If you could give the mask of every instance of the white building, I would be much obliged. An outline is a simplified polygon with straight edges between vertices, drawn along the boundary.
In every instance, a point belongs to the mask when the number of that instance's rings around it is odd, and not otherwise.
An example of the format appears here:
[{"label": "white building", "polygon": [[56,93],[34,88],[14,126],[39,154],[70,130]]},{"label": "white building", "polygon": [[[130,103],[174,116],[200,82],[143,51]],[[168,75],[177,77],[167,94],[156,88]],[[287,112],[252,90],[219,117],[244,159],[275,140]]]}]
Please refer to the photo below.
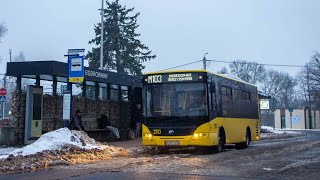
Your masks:
[{"label": "white building", "polygon": [[320,129],[320,115],[318,110],[314,110],[302,109],[292,109],[291,108],[292,112],[289,111],[289,109],[276,109],[275,114],[275,128],[284,129],[284,128],[301,129]]}]

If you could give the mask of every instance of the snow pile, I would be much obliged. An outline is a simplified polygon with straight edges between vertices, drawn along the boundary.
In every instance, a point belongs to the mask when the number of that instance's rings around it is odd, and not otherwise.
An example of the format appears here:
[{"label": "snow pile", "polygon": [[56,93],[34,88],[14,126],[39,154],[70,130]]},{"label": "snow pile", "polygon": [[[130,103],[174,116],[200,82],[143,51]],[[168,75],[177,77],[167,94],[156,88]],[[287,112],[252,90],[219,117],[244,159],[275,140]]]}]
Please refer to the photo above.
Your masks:
[{"label": "snow pile", "polygon": [[261,126],[261,131],[267,133],[282,134],[301,134],[298,132],[294,131],[290,131],[287,129],[279,129],[267,126]]},{"label": "snow pile", "polygon": [[0,158],[1,160],[1,156],[8,155],[12,152],[18,148],[4,147],[0,147]]},{"label": "snow pile", "polygon": [[[17,149],[10,153],[9,155],[18,156],[18,155],[22,155],[22,156],[34,154],[47,150],[60,150],[64,148],[65,147],[72,147],[72,146],[85,149],[98,149],[103,150],[103,149],[108,146],[97,144],[94,139],[90,138],[85,132],[79,131],[71,131],[67,128],[62,128],[42,135],[38,140],[31,144],[22,148]],[[0,156],[0,159],[8,157],[8,155],[3,155],[5,156]]]},{"label": "snow pile", "polygon": [[264,133],[272,133],[275,129],[275,128],[268,126],[261,126],[261,132]]},{"label": "snow pile", "polygon": [[292,135],[296,135],[301,134],[300,132],[287,130],[288,129],[279,129],[267,126],[261,126],[261,137],[267,137],[281,135],[285,135],[283,134],[289,135],[287,134]]}]

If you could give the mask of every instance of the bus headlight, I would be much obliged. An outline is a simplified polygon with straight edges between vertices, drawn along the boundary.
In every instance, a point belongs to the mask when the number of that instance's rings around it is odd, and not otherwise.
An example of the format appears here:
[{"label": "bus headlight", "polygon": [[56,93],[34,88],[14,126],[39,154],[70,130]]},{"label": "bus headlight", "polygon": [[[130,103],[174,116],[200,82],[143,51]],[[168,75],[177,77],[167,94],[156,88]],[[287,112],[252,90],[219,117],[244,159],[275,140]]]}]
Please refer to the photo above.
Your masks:
[{"label": "bus headlight", "polygon": [[200,137],[204,137],[208,135],[205,133],[194,133],[193,137],[196,138]]},{"label": "bus headlight", "polygon": [[152,134],[144,134],[144,137],[148,138],[152,138]]}]

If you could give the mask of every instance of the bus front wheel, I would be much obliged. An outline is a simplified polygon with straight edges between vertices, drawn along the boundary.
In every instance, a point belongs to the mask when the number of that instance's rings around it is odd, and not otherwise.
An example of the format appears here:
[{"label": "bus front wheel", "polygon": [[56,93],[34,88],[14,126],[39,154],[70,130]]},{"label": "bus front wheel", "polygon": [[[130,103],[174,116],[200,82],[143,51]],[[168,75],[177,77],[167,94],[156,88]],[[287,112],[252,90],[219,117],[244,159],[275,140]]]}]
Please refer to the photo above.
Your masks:
[{"label": "bus front wheel", "polygon": [[218,144],[215,148],[214,151],[217,153],[222,151],[225,143],[225,134],[223,129],[221,129],[219,130],[218,139]]}]

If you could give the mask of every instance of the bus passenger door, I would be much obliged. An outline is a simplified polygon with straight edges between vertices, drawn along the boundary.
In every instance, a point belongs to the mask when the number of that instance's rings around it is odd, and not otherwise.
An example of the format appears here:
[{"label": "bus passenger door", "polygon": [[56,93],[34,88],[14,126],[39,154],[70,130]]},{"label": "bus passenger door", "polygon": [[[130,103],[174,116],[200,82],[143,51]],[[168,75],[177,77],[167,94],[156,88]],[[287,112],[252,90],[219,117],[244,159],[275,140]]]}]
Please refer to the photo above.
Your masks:
[{"label": "bus passenger door", "polygon": [[214,81],[211,78],[211,82],[208,83],[208,96],[209,102],[208,104],[209,108],[208,106],[209,112],[209,119],[210,121],[214,119],[216,116],[217,118],[217,111],[216,94],[216,90]]}]

